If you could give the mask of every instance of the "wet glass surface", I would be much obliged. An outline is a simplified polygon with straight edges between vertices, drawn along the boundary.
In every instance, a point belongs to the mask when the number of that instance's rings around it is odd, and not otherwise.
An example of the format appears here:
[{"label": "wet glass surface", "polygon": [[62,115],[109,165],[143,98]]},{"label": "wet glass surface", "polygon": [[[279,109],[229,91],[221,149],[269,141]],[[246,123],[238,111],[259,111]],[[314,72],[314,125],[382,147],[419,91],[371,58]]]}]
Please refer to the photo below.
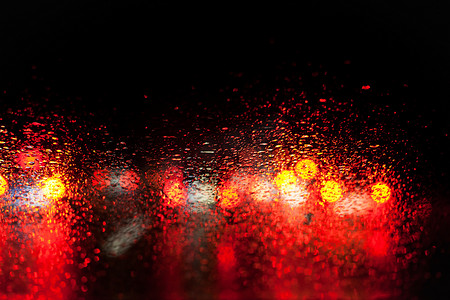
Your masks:
[{"label": "wet glass surface", "polygon": [[[130,85],[130,69],[120,62],[112,68],[107,57],[95,66],[96,59],[75,57],[80,48],[39,55],[24,62],[4,66],[20,70],[1,81],[0,106],[0,299],[405,299],[444,298],[448,290],[448,144],[448,124],[438,91],[430,91],[425,79],[432,78],[412,71],[429,67],[418,62],[414,67],[390,57],[391,51],[377,57],[376,49],[362,53],[350,49],[359,45],[356,41],[330,55],[318,30],[293,43],[296,22],[276,18],[269,30],[257,29],[248,41],[245,31],[252,26],[218,27],[217,37],[201,42],[207,36],[196,22],[181,30],[175,21],[174,36],[156,31],[158,49],[140,63],[147,74],[133,77],[144,81],[143,88]],[[203,57],[202,48],[223,58],[210,60]],[[189,42],[192,48],[177,52],[172,48]],[[189,29],[197,29],[198,37],[187,38]],[[110,48],[99,43],[94,48],[97,52]],[[304,40],[310,43],[311,50],[303,50]],[[391,73],[385,71],[383,63],[391,66]],[[91,65],[98,73],[85,72]],[[236,39],[224,37],[230,31]],[[357,37],[366,29],[355,30]],[[222,50],[210,50],[225,45]]]}]

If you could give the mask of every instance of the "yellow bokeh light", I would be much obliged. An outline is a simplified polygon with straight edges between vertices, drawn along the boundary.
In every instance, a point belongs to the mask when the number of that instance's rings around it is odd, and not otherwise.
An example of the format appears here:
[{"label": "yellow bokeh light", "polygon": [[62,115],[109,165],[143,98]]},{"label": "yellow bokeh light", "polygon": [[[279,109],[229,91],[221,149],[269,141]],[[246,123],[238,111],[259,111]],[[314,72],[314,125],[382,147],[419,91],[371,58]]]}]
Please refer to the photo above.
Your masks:
[{"label": "yellow bokeh light", "polygon": [[283,193],[289,193],[297,189],[297,178],[295,175],[294,171],[288,170],[284,170],[277,175],[275,179],[275,184],[279,190]]},{"label": "yellow bokeh light", "polygon": [[63,197],[65,193],[66,189],[65,185],[59,177],[51,177],[44,181],[42,185],[42,191],[44,196],[48,198],[55,199],[59,199]]},{"label": "yellow bokeh light", "polygon": [[371,196],[374,201],[378,203],[383,203],[390,199],[391,193],[389,186],[383,183],[378,183],[372,186],[372,191]]},{"label": "yellow bokeh light", "polygon": [[309,159],[304,159],[296,163],[294,170],[295,169],[296,174],[300,177],[305,180],[309,180],[313,178],[314,178],[318,171],[318,170],[317,166],[315,162]]},{"label": "yellow bokeh light", "polygon": [[0,176],[0,196],[4,195],[6,192],[8,188],[8,184],[5,178],[1,175]]},{"label": "yellow bokeh light", "polygon": [[322,188],[321,188],[320,192],[323,200],[329,202],[335,202],[339,200],[342,196],[343,192],[341,186],[335,181],[333,181],[329,180],[331,181],[326,181]]}]

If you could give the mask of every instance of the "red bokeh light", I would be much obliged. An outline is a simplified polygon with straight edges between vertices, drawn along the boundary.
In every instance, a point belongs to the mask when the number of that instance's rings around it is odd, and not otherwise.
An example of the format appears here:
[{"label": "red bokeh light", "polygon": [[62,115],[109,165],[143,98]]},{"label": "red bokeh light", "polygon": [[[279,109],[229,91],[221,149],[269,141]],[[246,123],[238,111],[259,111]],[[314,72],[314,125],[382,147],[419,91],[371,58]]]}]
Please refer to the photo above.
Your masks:
[{"label": "red bokeh light", "polygon": [[165,172],[166,176],[165,177],[163,189],[163,196],[164,204],[172,208],[187,204],[186,203],[188,194],[187,188],[183,181],[183,175],[180,169],[172,168]]},{"label": "red bokeh light", "polygon": [[41,151],[36,149],[26,149],[28,150],[23,150],[18,153],[16,157],[17,162],[20,167],[25,170],[30,170],[35,171],[42,167],[44,164],[43,156]]},{"label": "red bokeh light", "polygon": [[140,179],[138,175],[135,171],[130,170],[126,170],[120,175],[119,179],[119,183],[122,188],[128,190],[132,191],[137,189],[139,187],[139,183]]}]

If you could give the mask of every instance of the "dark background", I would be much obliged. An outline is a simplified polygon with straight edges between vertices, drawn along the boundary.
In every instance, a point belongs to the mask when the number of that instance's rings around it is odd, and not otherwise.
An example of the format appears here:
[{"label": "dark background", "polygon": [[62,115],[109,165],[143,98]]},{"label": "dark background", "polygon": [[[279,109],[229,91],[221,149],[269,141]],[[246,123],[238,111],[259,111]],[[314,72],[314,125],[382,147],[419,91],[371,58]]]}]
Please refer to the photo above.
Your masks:
[{"label": "dark background", "polygon": [[[212,5],[165,3],[148,4],[143,1],[17,1],[0,5],[0,107],[3,111],[32,103],[43,106],[45,110],[64,109],[82,117],[89,112],[100,125],[106,123],[118,137],[141,134],[148,118],[159,115],[167,109],[181,104],[189,106],[192,86],[211,101],[221,101],[216,92],[229,84],[229,72],[238,72],[266,78],[266,83],[276,85],[273,74],[283,74],[282,64],[294,61],[300,66],[305,66],[307,62],[324,65],[330,72],[349,75],[354,83],[375,82],[378,87],[389,86],[396,82],[407,82],[409,87],[408,97],[372,98],[368,100],[408,108],[403,117],[417,123],[411,133],[430,166],[428,182],[434,184],[441,201],[433,216],[444,222],[434,228],[438,249],[430,264],[432,275],[440,272],[445,275],[438,280],[432,277],[421,290],[424,297],[430,292],[437,294],[448,291],[444,283],[449,281],[447,269],[450,265],[448,258],[449,241],[439,237],[448,235],[449,223],[441,212],[448,210],[449,155],[449,81],[450,25],[444,1],[313,1],[301,4],[287,3],[244,5],[228,1]],[[29,96],[26,102],[20,99],[25,94]],[[347,60],[352,61],[350,66],[343,64]]]},{"label": "dark background", "polygon": [[[0,74],[1,104],[3,109],[24,105],[20,100],[25,94],[34,105],[42,104],[48,111],[61,107],[74,114],[82,116],[88,112],[99,124],[106,123],[119,135],[140,135],[149,117],[159,115],[167,109],[177,106],[189,107],[201,97],[212,102],[221,100],[217,95],[219,89],[230,85],[230,72],[245,74],[250,82],[252,77],[265,78],[266,86],[277,85],[274,74],[292,76],[291,70],[283,70],[284,63],[296,62],[300,71],[309,62],[339,76],[349,76],[355,87],[365,82],[375,83],[379,90],[408,83],[408,94],[397,97],[372,97],[363,101],[381,102],[409,110],[403,117],[418,125],[419,131],[411,134],[420,143],[423,136],[423,151],[427,153],[439,181],[446,185],[450,168],[447,157],[449,146],[449,81],[450,26],[443,1],[412,2],[408,1],[321,1],[244,5],[239,2],[219,2],[214,5],[165,3],[137,1],[50,1],[16,1],[12,3],[2,3],[0,9]],[[190,97],[193,85],[196,90],[196,98]]]}]

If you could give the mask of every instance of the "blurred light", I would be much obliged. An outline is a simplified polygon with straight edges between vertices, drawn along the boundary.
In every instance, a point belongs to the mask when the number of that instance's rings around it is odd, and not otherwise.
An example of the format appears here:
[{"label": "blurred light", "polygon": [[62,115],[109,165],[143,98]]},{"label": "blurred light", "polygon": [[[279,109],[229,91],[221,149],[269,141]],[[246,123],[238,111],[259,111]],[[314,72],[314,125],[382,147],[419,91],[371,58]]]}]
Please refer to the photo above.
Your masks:
[{"label": "blurred light", "polygon": [[129,220],[114,233],[107,238],[103,246],[103,249],[107,255],[112,257],[119,256],[125,253],[136,243],[137,243],[145,232],[146,226],[142,217],[137,217]]},{"label": "blurred light", "polygon": [[187,197],[187,189],[181,179],[175,178],[177,179],[169,179],[165,182],[163,190],[165,200],[164,203],[169,206],[172,207],[177,207],[185,204]]},{"label": "blurred light", "polygon": [[1,175],[0,176],[0,196],[4,195],[6,192],[8,188],[8,184],[5,178]]},{"label": "blurred light", "polygon": [[372,191],[371,195],[373,200],[378,203],[383,203],[390,199],[391,194],[390,187],[383,183],[378,183],[372,186]]},{"label": "blurred light", "polygon": [[17,160],[17,162],[22,169],[32,170],[36,170],[40,168],[43,162],[42,155],[40,151],[38,150],[25,150],[23,151],[18,153]]},{"label": "blurred light", "polygon": [[48,198],[55,199],[60,199],[64,194],[66,190],[66,188],[64,184],[60,178],[58,177],[52,176],[54,177],[49,178],[43,182],[42,187],[42,191],[44,196]]},{"label": "blurred light", "polygon": [[376,256],[385,256],[387,253],[389,249],[389,239],[388,234],[383,232],[376,231],[370,236],[369,237],[367,243],[367,251],[373,255]]},{"label": "blurred light", "polygon": [[240,202],[239,195],[237,187],[233,184],[227,183],[229,184],[224,185],[219,191],[219,206],[225,209],[231,209],[237,206]]},{"label": "blurred light", "polygon": [[105,188],[111,183],[108,177],[108,171],[106,170],[96,170],[93,175],[92,183],[95,188],[99,190],[103,190]]},{"label": "blurred light", "polygon": [[284,170],[277,175],[275,179],[275,183],[277,187],[282,193],[287,194],[296,190],[297,186],[297,178],[294,173],[294,171],[288,170]]},{"label": "blurred light", "polygon": [[220,269],[221,272],[230,270],[231,269],[236,265],[236,257],[234,249],[233,249],[232,245],[226,244],[220,244],[218,248],[217,258],[218,260],[218,265]]},{"label": "blurred light", "polygon": [[202,180],[198,180],[194,181],[189,185],[189,189],[188,202],[192,209],[198,211],[206,209],[209,205],[213,205],[215,202],[215,184],[211,183],[207,178],[203,178]]},{"label": "blurred light", "polygon": [[303,159],[296,164],[294,169],[295,169],[296,174],[300,177],[305,180],[309,180],[314,178],[317,173],[318,169],[317,166],[314,161],[313,161],[309,159]]},{"label": "blurred light", "polygon": [[335,202],[339,200],[342,196],[343,191],[342,190],[341,186],[335,181],[333,181],[329,180],[331,181],[326,181],[320,191],[323,200],[324,200],[328,202]]},{"label": "blurred light", "polygon": [[128,190],[132,191],[137,189],[139,186],[139,181],[140,179],[136,172],[135,172],[131,170],[126,170],[120,175],[119,179],[119,183],[122,188]]},{"label": "blurred light", "polygon": [[276,191],[273,185],[268,181],[264,179],[255,177],[250,186],[249,192],[252,199],[256,202],[267,202],[273,200],[275,195],[276,195]]},{"label": "blurred light", "polygon": [[348,215],[357,216],[361,216],[366,215],[374,210],[375,204],[368,193],[351,193],[338,202],[334,206],[334,210],[338,215],[343,216],[350,216]]}]

